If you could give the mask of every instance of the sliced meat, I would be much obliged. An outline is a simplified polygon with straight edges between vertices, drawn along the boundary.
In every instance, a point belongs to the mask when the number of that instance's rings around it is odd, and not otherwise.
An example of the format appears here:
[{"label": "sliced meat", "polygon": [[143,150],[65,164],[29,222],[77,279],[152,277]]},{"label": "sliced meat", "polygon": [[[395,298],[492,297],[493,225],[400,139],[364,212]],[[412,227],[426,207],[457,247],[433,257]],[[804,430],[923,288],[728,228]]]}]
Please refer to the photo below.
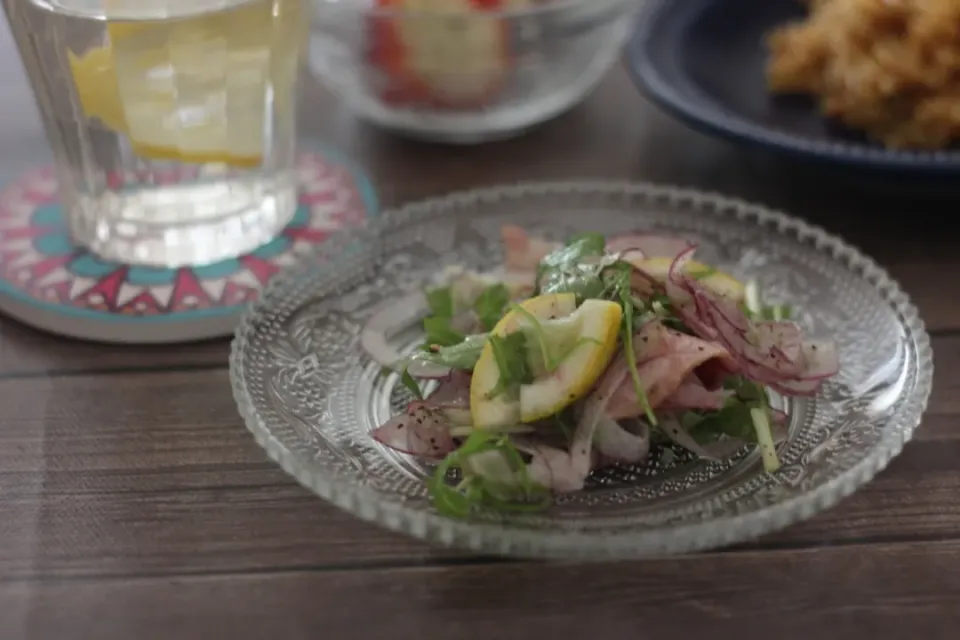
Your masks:
[{"label": "sliced meat", "polygon": [[[698,389],[690,378],[693,371],[704,363],[716,359],[724,362],[724,366],[734,366],[734,362],[727,350],[718,343],[710,342],[666,328],[658,321],[652,321],[643,326],[633,339],[639,377],[650,407],[655,409],[679,392],[681,403],[685,398],[695,404],[702,400],[709,404],[716,404],[716,396],[705,398],[709,392],[701,384]],[[637,397],[633,379],[629,376],[617,387],[607,404],[606,415],[614,419],[639,416],[643,413],[643,406]]]},{"label": "sliced meat", "polygon": [[531,238],[523,228],[513,225],[507,225],[501,228],[501,235],[505,250],[505,266],[508,271],[519,272],[535,272],[541,260],[547,255],[562,245],[537,238]]},{"label": "sliced meat", "polygon": [[624,253],[626,257],[634,260],[640,258],[655,258],[662,257],[671,259],[691,246],[691,242],[682,237],[649,233],[641,233],[637,234],[626,234],[614,237],[608,240],[606,247],[608,252],[615,253]]},{"label": "sliced meat", "polygon": [[[602,430],[604,438],[626,435],[614,431],[608,421],[638,416],[644,412],[636,393],[627,360],[622,354],[611,364],[585,402],[569,451],[569,464],[564,460],[564,471],[581,486],[598,459],[603,460],[604,451],[594,452],[594,442]],[[641,383],[646,391],[648,400],[653,408],[673,395],[696,367],[711,358],[731,358],[722,347],[665,328],[659,321],[650,321],[637,332],[634,343]]]},{"label": "sliced meat", "polygon": [[690,374],[683,381],[674,393],[666,398],[657,409],[677,411],[702,409],[709,410],[719,410],[724,406],[725,394],[721,388],[708,389],[696,374]]}]

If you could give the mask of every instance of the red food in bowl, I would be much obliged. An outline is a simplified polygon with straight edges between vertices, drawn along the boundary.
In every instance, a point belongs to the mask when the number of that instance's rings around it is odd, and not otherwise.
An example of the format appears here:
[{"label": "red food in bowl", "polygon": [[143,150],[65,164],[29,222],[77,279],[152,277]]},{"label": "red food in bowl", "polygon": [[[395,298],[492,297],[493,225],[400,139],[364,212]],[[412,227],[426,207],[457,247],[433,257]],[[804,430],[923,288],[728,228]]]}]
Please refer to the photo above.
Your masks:
[{"label": "red food in bowl", "polygon": [[508,25],[498,12],[532,6],[535,0],[376,0],[378,9],[397,13],[393,15],[373,15],[368,19],[369,63],[381,76],[380,98],[389,104],[463,110],[481,108],[495,101],[500,96],[513,63],[510,48],[510,34]]}]

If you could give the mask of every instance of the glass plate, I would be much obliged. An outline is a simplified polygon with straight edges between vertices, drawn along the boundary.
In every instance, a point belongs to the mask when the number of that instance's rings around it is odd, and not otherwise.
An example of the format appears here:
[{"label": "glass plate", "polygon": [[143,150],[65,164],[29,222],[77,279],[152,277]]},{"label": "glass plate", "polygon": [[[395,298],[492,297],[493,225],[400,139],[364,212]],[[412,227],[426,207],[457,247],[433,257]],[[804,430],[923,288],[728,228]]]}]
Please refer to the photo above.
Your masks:
[{"label": "glass plate", "polygon": [[[805,518],[838,502],[883,469],[910,438],[928,401],[933,368],[929,338],[914,306],[896,283],[870,259],[821,229],[759,206],[695,191],[639,184],[570,182],[520,185],[467,192],[405,206],[362,229],[343,232],[276,277],[239,326],[231,355],[232,384],[238,408],[257,441],[284,469],[317,494],[364,519],[429,541],[488,553],[567,558],[633,557],[693,551],[750,539]],[[433,511],[425,484],[430,467],[378,444],[367,433],[410,399],[395,375],[385,376],[360,346],[361,327],[383,306],[419,290],[448,264],[490,269],[503,259],[498,230],[506,223],[520,224],[535,234],[559,240],[581,230],[611,234],[653,229],[682,235],[701,243],[698,258],[740,277],[757,279],[769,303],[790,303],[809,332],[837,339],[843,368],[816,397],[783,403],[791,415],[789,436],[780,449],[783,467],[773,475],[763,472],[758,453],[749,447],[723,462],[702,462],[676,451],[657,450],[645,464],[618,467],[595,474],[584,491],[559,498],[550,511],[506,519],[487,513],[470,522],[447,519]],[[391,340],[399,350],[413,349],[419,340],[418,317],[410,317]]]}]

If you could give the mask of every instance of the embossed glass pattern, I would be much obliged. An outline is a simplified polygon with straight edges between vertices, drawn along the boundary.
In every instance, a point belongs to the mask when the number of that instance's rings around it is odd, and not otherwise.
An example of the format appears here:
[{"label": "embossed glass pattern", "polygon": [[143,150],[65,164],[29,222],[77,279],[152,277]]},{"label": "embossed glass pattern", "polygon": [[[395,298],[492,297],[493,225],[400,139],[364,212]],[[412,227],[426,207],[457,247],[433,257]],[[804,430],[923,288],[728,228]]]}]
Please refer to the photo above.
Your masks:
[{"label": "embossed glass pattern", "polygon": [[[569,558],[628,557],[691,551],[745,540],[787,525],[833,505],[879,472],[910,438],[926,405],[933,371],[929,339],[915,309],[897,284],[873,261],[816,227],[758,206],[699,192],[639,184],[599,183],[547,183],[474,191],[406,206],[365,229],[345,232],[275,280],[238,329],[230,363],[238,406],[257,441],[290,473],[318,494],[362,518],[439,544],[460,546],[483,552]],[[837,339],[843,368],[814,398],[790,400],[784,405],[791,415],[789,437],[780,450],[783,467],[772,475],[763,472],[758,452],[748,448],[724,462],[708,462],[660,450],[644,463],[596,472],[585,491],[561,497],[548,512],[507,518],[483,513],[473,522],[448,520],[432,510],[425,483],[430,467],[379,445],[367,433],[408,400],[395,375],[385,376],[359,346],[360,327],[384,304],[419,288],[446,265],[462,264],[483,270],[500,262],[499,228],[506,223],[517,223],[540,235],[559,240],[577,231],[623,232],[647,229],[681,234],[701,243],[698,258],[744,278],[756,278],[770,303],[790,303],[809,332]],[[420,337],[415,319],[392,339],[401,350],[413,348]]]}]

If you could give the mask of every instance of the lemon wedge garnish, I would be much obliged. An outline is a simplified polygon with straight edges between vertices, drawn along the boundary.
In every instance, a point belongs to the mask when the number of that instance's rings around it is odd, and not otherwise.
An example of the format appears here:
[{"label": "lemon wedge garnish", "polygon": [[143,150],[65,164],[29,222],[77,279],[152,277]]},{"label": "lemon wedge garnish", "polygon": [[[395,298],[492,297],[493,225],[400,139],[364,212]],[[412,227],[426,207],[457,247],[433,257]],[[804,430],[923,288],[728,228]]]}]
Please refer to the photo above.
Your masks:
[{"label": "lemon wedge garnish", "polygon": [[[500,372],[494,356],[492,347],[488,342],[484,347],[473,371],[470,389],[471,420],[476,428],[493,428],[514,425],[520,421],[520,406],[519,399],[508,398],[503,395],[492,398],[488,397],[498,384]],[[529,299],[518,305],[540,320],[569,316],[576,310],[576,298],[574,294],[548,294]],[[495,326],[491,333],[498,336],[504,336],[521,328],[524,319],[518,312],[510,311]]]},{"label": "lemon wedge garnish", "polygon": [[[547,294],[524,301],[520,307],[540,321],[557,320],[575,328],[577,340],[571,351],[565,354],[555,370],[540,376],[531,383],[520,386],[519,397],[489,397],[499,381],[500,373],[490,343],[485,346],[474,370],[470,388],[471,416],[475,428],[492,429],[545,418],[556,413],[585,395],[607,367],[615,351],[622,314],[621,308],[613,302],[591,299],[586,301],[577,309],[574,294]],[[529,325],[529,319],[515,310],[505,315],[492,331],[495,335],[504,336]]]},{"label": "lemon wedge garnish", "polygon": [[596,299],[588,299],[571,315],[571,320],[580,322],[580,343],[560,364],[554,372],[520,388],[521,422],[528,423],[551,416],[586,395],[607,368],[616,350],[622,314],[622,308],[614,302]]},{"label": "lemon wedge garnish", "polygon": [[[745,285],[732,276],[709,266],[695,261],[688,261],[685,267],[685,273],[695,278],[702,284],[716,293],[727,297],[737,302],[743,301],[745,296]],[[633,264],[649,275],[661,282],[666,282],[673,260],[665,257],[653,257],[648,259],[630,260]]]},{"label": "lemon wedge garnish", "polygon": [[129,138],[133,151],[145,159],[200,163],[219,163],[242,167],[255,167],[262,163],[266,136],[274,127],[265,121],[276,113],[292,120],[291,103],[302,43],[306,35],[306,21],[300,9],[301,0],[261,0],[239,8],[182,19],[108,23],[108,42],[79,56],[69,51],[68,61],[83,115]]}]

